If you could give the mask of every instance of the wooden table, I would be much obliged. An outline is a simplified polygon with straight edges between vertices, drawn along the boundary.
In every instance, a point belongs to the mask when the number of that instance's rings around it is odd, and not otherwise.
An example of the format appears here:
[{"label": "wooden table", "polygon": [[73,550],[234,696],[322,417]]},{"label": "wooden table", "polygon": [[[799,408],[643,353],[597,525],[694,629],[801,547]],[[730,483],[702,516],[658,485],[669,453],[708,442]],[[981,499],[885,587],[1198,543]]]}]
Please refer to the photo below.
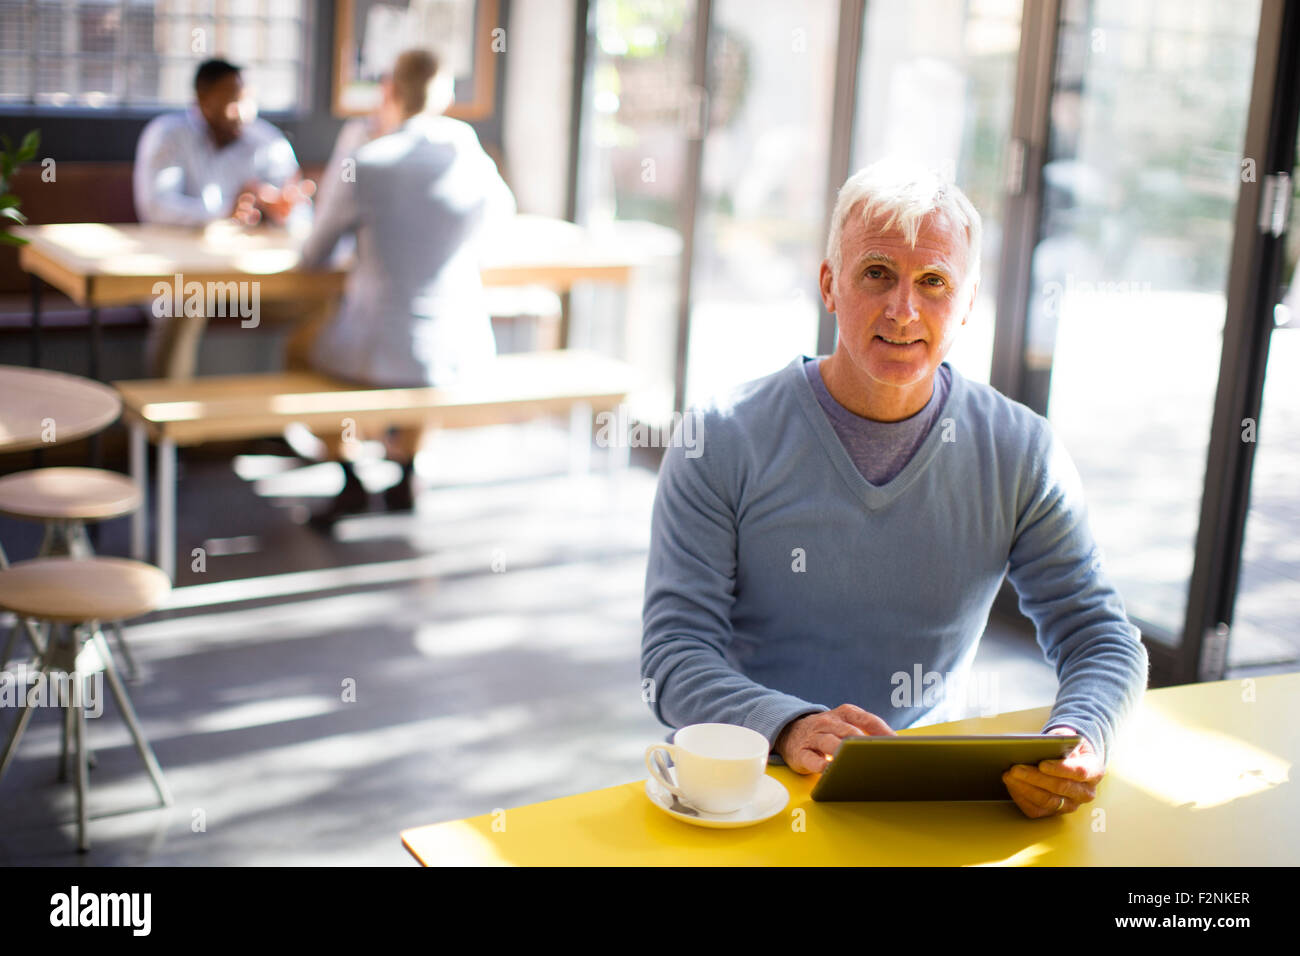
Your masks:
[{"label": "wooden table", "polygon": [[[1123,735],[1095,801],[1072,814],[1031,821],[1010,802],[816,803],[809,797],[816,775],[801,776],[781,766],[768,769],[792,794],[785,812],[757,826],[732,830],[709,830],[681,823],[649,804],[640,781],[506,811],[403,831],[403,844],[425,865],[797,865],[1156,865],[1160,866],[1293,865],[1300,857],[1300,795],[1293,779],[1300,761],[1300,673],[1151,690]],[[1046,707],[901,731],[905,733],[962,733],[1038,732],[1049,714]]]},{"label": "wooden table", "polygon": [[[59,289],[80,306],[90,308],[141,303],[152,299],[154,284],[182,273],[186,282],[258,280],[263,300],[334,295],[341,291],[346,270],[298,271],[298,243],[283,229],[263,227],[248,229],[229,226],[223,222],[203,230],[159,225],[79,223],[15,227],[10,231],[28,240],[19,253],[21,267]],[[566,221],[520,214],[484,252],[482,275],[486,285],[540,284],[564,292],[580,281],[627,282],[632,269],[644,260],[643,252]]]},{"label": "wooden table", "polygon": [[55,443],[75,440],[98,432],[117,419],[121,410],[121,399],[113,388],[81,377],[58,372],[14,366],[0,366],[0,452],[22,451]]},{"label": "wooden table", "polygon": [[[16,227],[10,231],[28,241],[19,251],[19,264],[28,273],[64,292],[75,303],[91,311],[91,375],[98,378],[101,352],[98,308],[150,302],[156,282],[172,283],[179,273],[185,282],[220,283],[256,280],[261,301],[274,301],[329,298],[342,294],[345,270],[299,271],[299,244],[285,229],[266,227],[245,229],[223,221],[202,229],[140,224],[71,223]],[[543,285],[558,292],[568,292],[576,282],[591,281],[627,284],[634,269],[648,258],[644,248],[563,220],[520,214],[485,246],[481,277],[486,285]],[[39,329],[40,295],[37,281],[33,309],[33,330]]]}]

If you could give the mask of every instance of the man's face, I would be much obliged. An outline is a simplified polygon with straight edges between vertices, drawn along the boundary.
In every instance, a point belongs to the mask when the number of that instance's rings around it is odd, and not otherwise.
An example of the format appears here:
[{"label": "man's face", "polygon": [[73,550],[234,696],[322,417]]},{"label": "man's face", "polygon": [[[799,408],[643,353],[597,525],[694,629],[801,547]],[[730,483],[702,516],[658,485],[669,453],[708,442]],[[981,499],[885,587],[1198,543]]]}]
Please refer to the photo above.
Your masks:
[{"label": "man's face", "polygon": [[229,74],[213,84],[198,97],[198,106],[217,142],[222,146],[237,139],[242,131],[247,111],[244,101],[244,86],[240,74]]},{"label": "man's face", "polygon": [[841,239],[841,264],[838,274],[832,276],[829,262],[822,263],[821,290],[826,308],[837,315],[841,350],[846,353],[858,375],[886,387],[903,388],[929,382],[951,348],[957,331],[969,316],[979,282],[966,280],[969,263],[965,229],[936,212],[923,219],[914,248],[909,245],[900,228],[885,230],[881,215],[865,223],[857,206],[846,220]]}]

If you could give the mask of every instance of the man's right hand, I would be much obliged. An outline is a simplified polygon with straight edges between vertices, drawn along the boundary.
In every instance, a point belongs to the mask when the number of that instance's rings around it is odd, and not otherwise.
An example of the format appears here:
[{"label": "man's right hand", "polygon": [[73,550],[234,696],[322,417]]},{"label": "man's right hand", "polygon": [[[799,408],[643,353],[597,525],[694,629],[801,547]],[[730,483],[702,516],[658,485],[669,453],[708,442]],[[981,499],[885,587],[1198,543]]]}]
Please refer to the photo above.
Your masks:
[{"label": "man's right hand", "polygon": [[253,181],[245,184],[238,194],[230,216],[245,226],[253,226],[264,220],[276,225],[284,225],[293,206],[313,196],[316,190],[315,182],[296,176],[281,189],[266,183]]},{"label": "man's right hand", "polygon": [[851,704],[846,703],[828,711],[804,716],[789,723],[777,738],[774,748],[792,770],[805,774],[819,772],[825,769],[844,738],[856,736],[897,735],[880,717]]}]

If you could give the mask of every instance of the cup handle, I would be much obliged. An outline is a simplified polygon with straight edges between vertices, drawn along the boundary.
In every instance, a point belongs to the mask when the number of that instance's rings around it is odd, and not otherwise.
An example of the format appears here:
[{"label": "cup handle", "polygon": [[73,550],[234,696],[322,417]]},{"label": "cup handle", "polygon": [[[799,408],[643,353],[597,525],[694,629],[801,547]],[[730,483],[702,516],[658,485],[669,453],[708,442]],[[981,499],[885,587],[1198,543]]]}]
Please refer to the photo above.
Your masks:
[{"label": "cup handle", "polygon": [[667,765],[663,756],[664,752],[675,759],[677,749],[675,745],[664,743],[659,743],[648,746],[645,753],[645,764],[651,776],[663,787],[686,803],[684,793],[670,781]]}]

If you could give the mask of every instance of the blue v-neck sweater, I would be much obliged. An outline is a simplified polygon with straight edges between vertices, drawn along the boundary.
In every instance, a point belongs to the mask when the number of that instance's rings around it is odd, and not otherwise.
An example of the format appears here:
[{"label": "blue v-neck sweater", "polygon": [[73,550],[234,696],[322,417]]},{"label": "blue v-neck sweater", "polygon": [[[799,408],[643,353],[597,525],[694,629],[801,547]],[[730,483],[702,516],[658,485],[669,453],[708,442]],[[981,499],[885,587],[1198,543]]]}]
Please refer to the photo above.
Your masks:
[{"label": "blue v-neck sweater", "polygon": [[1105,572],[1089,527],[1079,474],[1046,418],[951,369],[951,387],[933,427],[901,472],[882,486],[871,485],[858,470],[822,410],[804,371],[803,355],[783,369],[694,408],[665,451],[654,507],[643,616],[642,678],[654,714],[670,728],[710,721],[755,728],[773,743],[788,721],[849,702],[877,715],[895,729],[957,717],[977,703],[982,713],[997,712],[998,673],[971,674],[973,658],[1003,576],[1008,575],[1060,685],[1045,729],[1073,726],[1109,761],[1113,735],[1147,686],[1148,656]]}]

